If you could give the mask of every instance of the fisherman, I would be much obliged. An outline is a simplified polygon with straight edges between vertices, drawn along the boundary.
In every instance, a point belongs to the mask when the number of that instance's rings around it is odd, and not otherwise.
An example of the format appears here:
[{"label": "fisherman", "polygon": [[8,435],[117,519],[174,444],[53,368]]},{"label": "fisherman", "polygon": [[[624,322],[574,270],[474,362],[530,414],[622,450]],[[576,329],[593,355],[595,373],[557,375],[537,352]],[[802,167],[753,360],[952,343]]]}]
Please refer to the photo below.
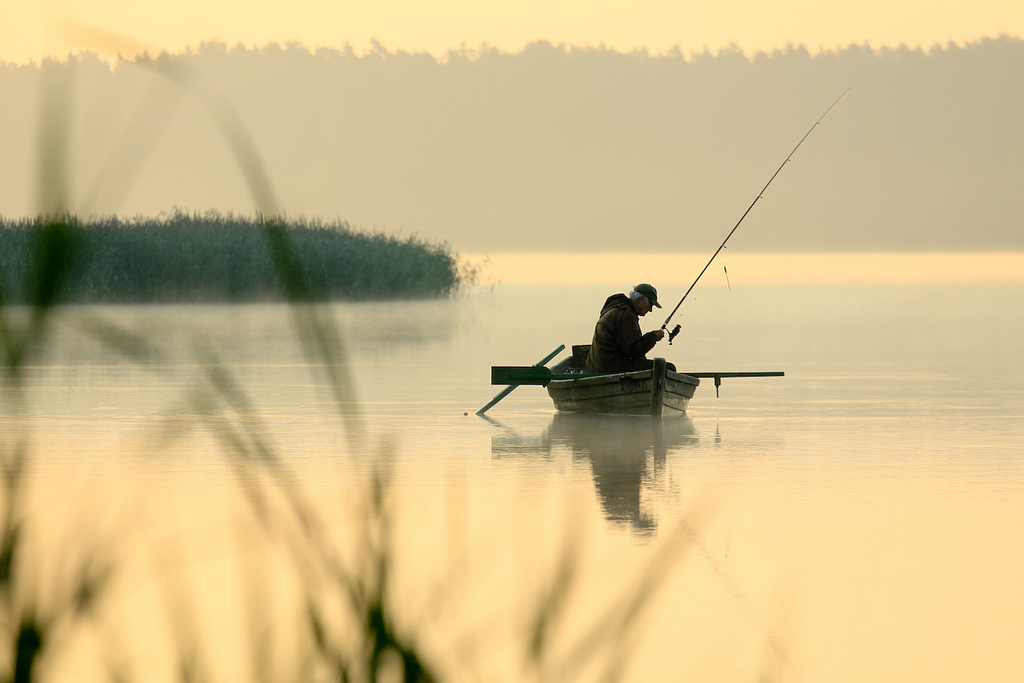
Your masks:
[{"label": "fisherman", "polygon": [[[653,365],[653,360],[647,359],[646,355],[666,334],[661,328],[642,335],[638,319],[651,311],[653,307],[661,307],[657,300],[657,291],[651,284],[642,283],[635,286],[628,295],[620,293],[610,296],[605,302],[598,321],[586,363],[589,372],[602,373],[623,372],[650,369]],[[672,364],[667,364],[670,370],[676,370]]]}]

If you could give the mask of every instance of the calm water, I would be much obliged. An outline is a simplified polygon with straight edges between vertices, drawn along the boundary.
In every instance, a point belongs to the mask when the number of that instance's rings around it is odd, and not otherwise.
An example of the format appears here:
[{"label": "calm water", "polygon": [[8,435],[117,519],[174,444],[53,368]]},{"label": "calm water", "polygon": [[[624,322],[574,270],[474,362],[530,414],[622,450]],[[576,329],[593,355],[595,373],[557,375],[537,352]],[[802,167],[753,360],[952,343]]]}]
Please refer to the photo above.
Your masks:
[{"label": "calm water", "polygon": [[[588,343],[600,304],[617,287],[521,287],[474,291],[454,300],[333,306],[328,310],[344,334],[338,366],[351,375],[352,395],[343,398],[344,423],[326,377],[301,351],[288,310],[278,306],[92,309],[63,312],[45,353],[26,374],[27,403],[21,414],[5,413],[5,447],[27,429],[32,434],[36,514],[48,521],[40,544],[54,549],[86,532],[121,538],[127,579],[118,587],[115,610],[133,630],[127,641],[145,654],[168,609],[159,587],[167,553],[191,573],[198,617],[233,652],[245,629],[245,596],[236,593],[239,558],[251,555],[241,511],[223,435],[251,425],[290,468],[303,491],[345,539],[368,459],[381,452],[395,457],[393,495],[398,543],[396,591],[425,647],[454,679],[527,680],[534,676],[521,657],[526,625],[562,556],[571,549],[578,565],[554,651],[567,652],[653,566],[668,568],[636,622],[621,619],[625,636],[600,647],[624,662],[627,680],[1024,681],[1024,366],[1024,287],[772,287],[699,290],[676,315],[684,334],[656,350],[685,371],[785,370],[786,378],[724,380],[719,398],[705,380],[683,419],[581,419],[555,414],[542,387],[520,387],[482,419],[472,413],[501,389],[489,385],[490,364],[533,364],[560,344]],[[84,333],[97,317],[144,336],[161,355],[132,362]],[[215,397],[197,419],[211,368],[225,369],[241,389],[234,406]],[[600,669],[568,663],[574,678],[587,679]],[[659,326],[666,314],[658,310],[644,321],[645,330]],[[670,564],[656,564],[668,547],[681,550]],[[229,675],[245,665],[221,663]]]}]

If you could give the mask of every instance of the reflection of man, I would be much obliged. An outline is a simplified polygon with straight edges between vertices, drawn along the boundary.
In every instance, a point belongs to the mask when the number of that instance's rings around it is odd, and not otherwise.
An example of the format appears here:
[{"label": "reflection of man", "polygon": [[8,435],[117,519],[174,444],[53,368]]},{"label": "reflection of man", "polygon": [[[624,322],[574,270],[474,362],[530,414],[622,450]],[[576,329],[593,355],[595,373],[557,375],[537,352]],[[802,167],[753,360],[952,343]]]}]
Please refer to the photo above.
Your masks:
[{"label": "reflection of man", "polygon": [[661,307],[657,300],[657,290],[649,284],[638,284],[629,294],[616,294],[609,297],[604,304],[597,324],[587,360],[588,371],[603,373],[632,371],[652,368],[653,361],[644,357],[666,333],[661,328],[642,335],[639,324],[639,317],[646,315],[654,307]]}]

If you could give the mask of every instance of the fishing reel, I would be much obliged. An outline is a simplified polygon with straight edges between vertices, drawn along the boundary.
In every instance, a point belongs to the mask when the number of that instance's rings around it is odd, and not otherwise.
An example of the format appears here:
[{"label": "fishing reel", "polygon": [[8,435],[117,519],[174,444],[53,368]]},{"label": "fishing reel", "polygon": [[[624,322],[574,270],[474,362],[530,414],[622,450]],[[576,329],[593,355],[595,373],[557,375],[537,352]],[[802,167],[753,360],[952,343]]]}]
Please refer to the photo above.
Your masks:
[{"label": "fishing reel", "polygon": [[675,337],[680,333],[681,329],[681,325],[677,324],[671,331],[668,335],[669,344],[671,345]]}]

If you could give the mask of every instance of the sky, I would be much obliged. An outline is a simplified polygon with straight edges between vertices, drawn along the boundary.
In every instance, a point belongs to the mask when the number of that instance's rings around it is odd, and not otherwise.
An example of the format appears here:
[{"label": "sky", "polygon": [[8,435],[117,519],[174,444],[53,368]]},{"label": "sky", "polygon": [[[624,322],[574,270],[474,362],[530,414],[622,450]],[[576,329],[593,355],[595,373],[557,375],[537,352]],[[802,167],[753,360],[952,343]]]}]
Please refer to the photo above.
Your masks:
[{"label": "sky", "polygon": [[676,0],[524,0],[515,1],[443,0],[429,3],[406,0],[340,2],[333,0],[126,0],[3,0],[3,20],[0,24],[0,60],[19,63],[94,47],[85,33],[72,28],[82,24],[128,37],[149,49],[175,52],[210,41],[256,46],[297,41],[311,48],[352,46],[357,52],[366,51],[375,39],[389,49],[429,52],[439,57],[463,45],[474,48],[483,43],[511,52],[537,40],[574,45],[601,45],[621,51],[643,48],[657,54],[679,48],[685,55],[735,45],[749,54],[783,48],[788,44],[803,45],[813,52],[855,44],[922,46],[968,42],[1001,35],[1024,36],[1024,4],[1018,0],[842,0],[832,2],[737,0],[698,3]]}]

